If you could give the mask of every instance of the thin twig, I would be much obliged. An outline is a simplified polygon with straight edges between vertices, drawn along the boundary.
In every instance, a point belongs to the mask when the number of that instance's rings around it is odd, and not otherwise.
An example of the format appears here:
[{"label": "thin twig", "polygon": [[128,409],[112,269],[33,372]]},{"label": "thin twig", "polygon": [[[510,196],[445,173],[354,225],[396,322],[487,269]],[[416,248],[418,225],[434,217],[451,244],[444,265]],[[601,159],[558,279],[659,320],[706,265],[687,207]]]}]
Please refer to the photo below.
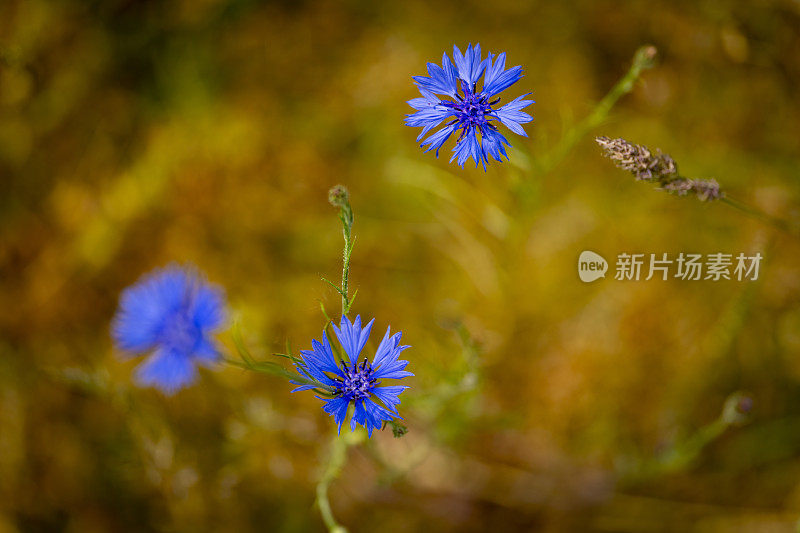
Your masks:
[{"label": "thin twig", "polygon": [[567,131],[562,137],[559,143],[544,157],[540,159],[539,169],[540,173],[547,173],[555,167],[589,131],[601,124],[607,117],[613,107],[620,98],[631,91],[644,70],[651,68],[654,64],[657,51],[653,45],[646,45],[639,48],[634,55],[631,66],[627,72],[595,107],[590,114]]},{"label": "thin twig", "polygon": [[795,237],[800,236],[796,227],[793,227],[788,221],[768,214],[756,208],[726,196],[720,199],[720,201],[741,212],[770,225]]}]

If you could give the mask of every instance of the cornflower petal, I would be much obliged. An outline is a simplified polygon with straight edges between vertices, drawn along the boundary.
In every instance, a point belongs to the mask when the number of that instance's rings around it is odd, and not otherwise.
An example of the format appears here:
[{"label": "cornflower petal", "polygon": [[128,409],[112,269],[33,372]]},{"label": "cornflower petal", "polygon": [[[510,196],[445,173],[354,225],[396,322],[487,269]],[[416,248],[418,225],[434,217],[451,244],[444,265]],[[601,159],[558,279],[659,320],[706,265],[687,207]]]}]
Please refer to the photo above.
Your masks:
[{"label": "cornflower petal", "polygon": [[335,333],[340,343],[349,357],[351,364],[355,365],[359,355],[365,344],[369,336],[374,320],[371,320],[362,330],[361,325],[361,318],[358,314],[352,324],[346,316],[342,316],[339,328],[334,324],[332,324]]}]

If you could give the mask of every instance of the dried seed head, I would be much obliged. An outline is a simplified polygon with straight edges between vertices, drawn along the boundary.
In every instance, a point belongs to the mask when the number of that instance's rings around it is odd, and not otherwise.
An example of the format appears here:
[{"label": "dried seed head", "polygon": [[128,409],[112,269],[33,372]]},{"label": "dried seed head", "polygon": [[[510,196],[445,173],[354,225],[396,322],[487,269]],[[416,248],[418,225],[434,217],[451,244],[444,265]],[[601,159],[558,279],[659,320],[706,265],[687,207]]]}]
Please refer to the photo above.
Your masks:
[{"label": "dried seed head", "polygon": [[612,139],[605,137],[597,137],[596,141],[604,151],[604,155],[613,161],[617,167],[632,173],[637,180],[652,181],[658,181],[677,175],[677,165],[671,157],[658,151],[654,155],[647,146],[636,145],[622,138]]},{"label": "dried seed head", "polygon": [[698,179],[677,178],[662,185],[661,189],[680,196],[684,196],[688,194],[694,194],[702,201],[709,201],[718,199],[724,196],[724,193],[720,191],[720,187],[717,181],[713,179],[708,180]]},{"label": "dried seed head", "polygon": [[660,189],[680,196],[693,195],[702,201],[716,200],[725,196],[717,181],[713,179],[692,179],[681,177],[678,173],[677,164],[669,155],[657,150],[653,153],[648,147],[634,144],[622,138],[612,139],[605,137],[599,137],[595,140],[602,148],[605,156],[612,160],[618,168],[631,172],[637,180],[656,182],[660,185]]}]

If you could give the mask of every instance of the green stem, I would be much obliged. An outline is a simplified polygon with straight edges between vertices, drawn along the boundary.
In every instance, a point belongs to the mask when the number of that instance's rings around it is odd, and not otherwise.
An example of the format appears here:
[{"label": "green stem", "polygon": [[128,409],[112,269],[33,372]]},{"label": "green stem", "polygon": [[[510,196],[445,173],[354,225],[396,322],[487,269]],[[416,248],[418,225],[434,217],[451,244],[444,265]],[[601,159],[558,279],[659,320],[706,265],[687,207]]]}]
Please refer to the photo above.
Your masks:
[{"label": "green stem", "polygon": [[719,199],[720,201],[747,215],[757,219],[791,235],[796,237],[800,236],[796,228],[792,226],[787,221],[770,215],[758,209],[733,199],[726,196]]},{"label": "green stem", "polygon": [[743,425],[750,420],[751,399],[742,393],[737,392],[730,395],[726,400],[721,413],[718,418],[709,424],[701,428],[688,438],[677,443],[668,451],[661,456],[649,459],[639,465],[637,469],[621,477],[622,484],[637,483],[684,470],[696,461],[707,447],[723,435],[729,428]]},{"label": "green stem", "polygon": [[340,474],[346,461],[347,451],[349,444],[346,438],[335,435],[332,440],[331,447],[331,451],[328,463],[322,476],[316,487],[316,503],[318,507],[324,523],[330,533],[345,533],[348,531],[342,525],[338,523],[332,513],[328,492],[330,485]]},{"label": "green stem", "polygon": [[348,291],[349,291],[349,276],[350,260],[353,247],[353,243],[351,230],[353,221],[353,214],[348,203],[346,207],[342,207],[340,215],[343,226],[343,235],[345,243],[343,251],[343,263],[341,287],[342,297],[342,315],[346,315],[349,310],[350,302]]},{"label": "green stem", "polygon": [[341,294],[342,308],[342,316],[346,315],[349,311],[352,301],[349,297],[349,277],[350,259],[353,247],[352,228],[354,217],[352,209],[349,201],[349,191],[342,185],[337,185],[329,190],[329,202],[335,207],[339,207],[339,218],[342,224],[344,241],[342,277],[341,286],[337,291]]},{"label": "green stem", "polygon": [[[359,443],[358,432],[342,437],[337,433],[332,439],[330,456],[324,472],[316,487],[316,502],[325,525],[330,533],[347,533],[346,529],[336,521],[331,509],[328,492],[331,484],[340,474],[346,463],[348,446]],[[339,218],[342,224],[344,243],[341,288],[337,291],[341,294],[342,316],[347,315],[354,299],[349,298],[349,279],[350,261],[354,242],[352,234],[352,228],[354,217],[349,201],[349,193],[344,186],[338,185],[329,190],[329,200],[332,205],[339,208]],[[322,306],[323,312],[330,323],[330,319]],[[349,410],[349,417],[353,416],[352,406]]]},{"label": "green stem", "polygon": [[[347,461],[347,452],[349,447],[359,445],[364,439],[366,433],[362,431],[357,431],[341,436],[337,434],[332,437],[330,454],[326,467],[316,487],[316,502],[323,520],[330,533],[347,533],[347,529],[337,522],[332,512],[329,497],[329,490],[331,483],[339,477]],[[353,416],[353,406],[349,410],[349,416]]]},{"label": "green stem", "polygon": [[651,45],[645,45],[636,50],[630,69],[611,89],[586,118],[568,130],[557,145],[542,160],[539,169],[542,173],[546,173],[553,169],[572,149],[582,137],[605,120],[613,107],[620,98],[631,91],[643,71],[653,67],[657,49]]}]

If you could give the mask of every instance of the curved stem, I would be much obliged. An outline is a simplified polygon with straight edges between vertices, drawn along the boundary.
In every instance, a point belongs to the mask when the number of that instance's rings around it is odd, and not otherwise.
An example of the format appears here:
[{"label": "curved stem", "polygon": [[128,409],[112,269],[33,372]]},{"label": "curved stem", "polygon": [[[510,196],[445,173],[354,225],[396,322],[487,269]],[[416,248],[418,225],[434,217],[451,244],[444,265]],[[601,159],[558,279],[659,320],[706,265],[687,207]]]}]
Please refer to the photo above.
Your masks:
[{"label": "curved stem", "polygon": [[331,509],[328,493],[329,486],[340,474],[345,464],[348,445],[347,439],[335,435],[332,440],[330,457],[328,463],[322,476],[316,487],[316,502],[323,520],[329,532],[334,533],[346,533],[346,529],[336,521]]},{"label": "curved stem", "polygon": [[557,165],[587,133],[605,120],[613,107],[620,98],[631,91],[644,70],[651,68],[655,63],[656,48],[650,45],[639,47],[634,56],[630,68],[595,107],[590,114],[564,134],[559,143],[542,158],[539,167],[540,172],[547,173]]}]

